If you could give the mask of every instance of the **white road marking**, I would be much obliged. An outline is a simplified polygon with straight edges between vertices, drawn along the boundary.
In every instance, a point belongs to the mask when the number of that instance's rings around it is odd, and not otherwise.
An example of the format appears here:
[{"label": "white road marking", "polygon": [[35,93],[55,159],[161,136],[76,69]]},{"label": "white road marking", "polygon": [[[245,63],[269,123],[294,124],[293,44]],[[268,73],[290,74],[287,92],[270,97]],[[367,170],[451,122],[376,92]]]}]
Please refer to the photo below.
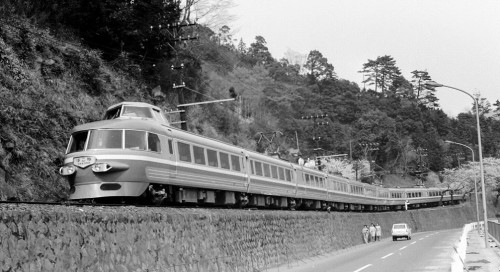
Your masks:
[{"label": "white road marking", "polygon": [[398,250],[402,250],[406,248],[408,246],[405,246],[401,248]]},{"label": "white road marking", "polygon": [[369,265],[366,265],[359,269],[352,272],[358,272],[363,270],[373,265],[371,264],[367,264]]},{"label": "white road marking", "polygon": [[421,238],[418,240],[423,240],[425,238]]},{"label": "white road marking", "polygon": [[416,241],[415,241],[411,243],[411,245],[416,243]]},{"label": "white road marking", "polygon": [[389,254],[385,256],[381,257],[381,259],[384,259],[394,254],[392,253]]}]

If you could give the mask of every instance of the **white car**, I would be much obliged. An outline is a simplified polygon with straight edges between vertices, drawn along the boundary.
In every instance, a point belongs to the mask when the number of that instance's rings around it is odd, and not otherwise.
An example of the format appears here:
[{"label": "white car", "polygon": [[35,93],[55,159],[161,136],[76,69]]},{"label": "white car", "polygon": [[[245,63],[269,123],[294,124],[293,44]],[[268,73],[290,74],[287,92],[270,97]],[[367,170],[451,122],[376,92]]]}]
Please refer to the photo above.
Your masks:
[{"label": "white car", "polygon": [[408,240],[412,239],[411,238],[411,229],[408,224],[404,223],[396,223],[398,224],[393,224],[392,229],[392,233],[393,241],[395,241],[399,238],[403,238],[404,237]]}]

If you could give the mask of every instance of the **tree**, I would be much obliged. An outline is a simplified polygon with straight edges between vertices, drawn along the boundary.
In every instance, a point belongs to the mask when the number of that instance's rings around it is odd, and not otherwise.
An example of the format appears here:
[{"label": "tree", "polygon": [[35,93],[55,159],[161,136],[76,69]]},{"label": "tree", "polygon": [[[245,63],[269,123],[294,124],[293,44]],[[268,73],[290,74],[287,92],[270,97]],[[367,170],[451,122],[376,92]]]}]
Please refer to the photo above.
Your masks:
[{"label": "tree", "polygon": [[270,76],[276,80],[286,82],[297,83],[298,79],[299,81],[301,77],[299,74],[300,67],[297,65],[293,65],[289,64],[288,60],[283,58],[278,62],[275,62],[268,66],[269,74]]},{"label": "tree", "polygon": [[328,62],[327,58],[323,57],[322,53],[316,50],[312,50],[309,54],[306,62],[304,66],[308,71],[308,75],[313,81],[317,81],[336,78],[334,70],[334,66]]},{"label": "tree", "polygon": [[226,25],[223,25],[219,30],[218,37],[219,45],[225,46],[226,47],[230,49],[235,49],[232,39],[232,35],[230,32],[231,29]]},{"label": "tree", "polygon": [[368,60],[368,63],[363,64],[363,68],[360,72],[364,74],[366,77],[362,83],[368,83],[368,86],[375,85],[375,91],[378,91],[378,87],[380,87],[382,93],[385,93],[396,79],[401,75],[400,69],[396,66],[396,62],[390,55],[384,55],[386,56],[379,57],[375,60]]},{"label": "tree", "polygon": [[242,38],[241,37],[237,47],[237,51],[242,54],[246,54],[248,49],[247,48],[247,47]]},{"label": "tree", "polygon": [[[478,109],[480,117],[482,117],[489,114],[491,111],[491,105],[489,101],[485,98],[481,97],[480,93],[476,94],[476,96],[478,103]],[[472,110],[474,113],[475,115],[475,102],[473,102],[472,106]]]},{"label": "tree", "polygon": [[[199,21],[204,25],[208,27],[213,29],[217,29],[224,25],[230,24],[236,17],[228,12],[234,5],[233,0],[187,0],[181,2],[184,2],[182,18],[181,22],[186,23],[193,23]],[[194,16],[196,18],[193,18],[193,10],[195,11]]]},{"label": "tree", "polygon": [[274,60],[271,54],[268,49],[266,40],[261,36],[256,36],[255,38],[255,42],[251,44],[247,54],[250,58],[250,60],[251,64],[255,65],[256,64],[266,65],[272,63]]},{"label": "tree", "polygon": [[106,60],[113,60],[119,57],[125,57],[147,63],[150,68],[152,62],[157,64],[158,60],[164,59],[170,51],[167,42],[172,38],[169,32],[164,29],[165,26],[178,22],[181,10],[177,1],[150,0],[132,1],[100,0],[70,0],[66,1],[49,0],[45,1],[27,1],[33,2],[29,11],[20,11],[28,17],[43,18],[44,23],[57,29],[63,26],[74,28],[82,41],[92,47],[101,50]]},{"label": "tree", "polygon": [[410,73],[412,73],[412,80],[411,80],[414,92],[415,99],[418,103],[430,108],[436,108],[439,106],[437,97],[435,95],[435,88],[428,86],[424,83],[431,80],[431,78],[427,71],[414,70]]}]

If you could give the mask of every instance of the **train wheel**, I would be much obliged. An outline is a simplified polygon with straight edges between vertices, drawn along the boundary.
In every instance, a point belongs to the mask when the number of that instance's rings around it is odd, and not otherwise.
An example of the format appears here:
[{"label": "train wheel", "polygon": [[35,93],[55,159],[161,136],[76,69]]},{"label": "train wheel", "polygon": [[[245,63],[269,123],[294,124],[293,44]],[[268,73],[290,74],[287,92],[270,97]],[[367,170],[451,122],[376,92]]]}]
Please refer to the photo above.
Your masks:
[{"label": "train wheel", "polygon": [[288,208],[291,210],[295,210],[296,206],[296,202],[294,198],[290,198],[290,200],[288,204]]},{"label": "train wheel", "polygon": [[153,185],[149,185],[148,190],[149,194],[149,198],[153,204],[157,205],[158,206],[162,204],[165,199],[167,199],[168,196],[166,191],[164,187],[163,186]]},{"label": "train wheel", "polygon": [[242,208],[248,205],[249,201],[249,199],[246,193],[238,193],[237,196],[237,206],[241,208]]}]

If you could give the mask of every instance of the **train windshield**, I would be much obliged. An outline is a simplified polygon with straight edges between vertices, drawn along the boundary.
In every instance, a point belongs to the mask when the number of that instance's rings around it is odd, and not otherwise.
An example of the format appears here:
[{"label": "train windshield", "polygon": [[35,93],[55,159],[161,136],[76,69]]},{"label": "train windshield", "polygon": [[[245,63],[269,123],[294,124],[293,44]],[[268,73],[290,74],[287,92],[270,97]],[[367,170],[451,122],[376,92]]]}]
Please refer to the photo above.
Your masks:
[{"label": "train windshield", "polygon": [[149,118],[153,118],[150,108],[145,107],[129,106],[123,106],[123,109],[122,116],[139,117]]},{"label": "train windshield", "polygon": [[68,152],[70,153],[94,149],[126,149],[146,151],[160,152],[160,141],[158,135],[144,131],[126,130],[110,130],[94,130],[77,132],[72,135]]},{"label": "train windshield", "polygon": [[120,116],[129,117],[153,118],[153,114],[150,109],[151,108],[146,107],[132,106],[127,106],[123,106],[114,108],[107,111],[104,118],[106,120],[119,118]]}]

